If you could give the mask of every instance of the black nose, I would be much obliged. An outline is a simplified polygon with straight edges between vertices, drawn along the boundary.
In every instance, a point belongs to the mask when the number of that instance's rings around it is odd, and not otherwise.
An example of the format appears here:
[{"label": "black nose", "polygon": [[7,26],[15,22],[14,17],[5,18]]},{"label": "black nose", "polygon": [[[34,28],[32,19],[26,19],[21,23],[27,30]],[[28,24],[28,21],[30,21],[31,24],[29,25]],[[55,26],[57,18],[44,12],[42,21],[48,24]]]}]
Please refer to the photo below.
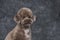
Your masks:
[{"label": "black nose", "polygon": [[23,22],[25,22],[25,24],[31,24],[32,21],[29,19],[27,19]]}]

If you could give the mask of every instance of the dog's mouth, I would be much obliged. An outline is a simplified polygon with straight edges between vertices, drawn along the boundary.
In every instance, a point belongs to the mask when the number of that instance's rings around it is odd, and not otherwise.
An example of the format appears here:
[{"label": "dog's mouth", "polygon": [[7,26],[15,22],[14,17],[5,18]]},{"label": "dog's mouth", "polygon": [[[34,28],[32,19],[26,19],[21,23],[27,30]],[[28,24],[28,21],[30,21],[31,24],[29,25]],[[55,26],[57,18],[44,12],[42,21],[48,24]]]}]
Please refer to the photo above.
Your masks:
[{"label": "dog's mouth", "polygon": [[26,26],[30,26],[32,24],[32,20],[30,19],[25,19],[21,21],[22,24]]},{"label": "dog's mouth", "polygon": [[25,26],[29,26],[33,23],[29,22],[24,22],[23,26],[24,25]]},{"label": "dog's mouth", "polygon": [[32,21],[24,21],[25,24],[31,24]]},{"label": "dog's mouth", "polygon": [[25,22],[25,24],[31,24],[31,22]]}]

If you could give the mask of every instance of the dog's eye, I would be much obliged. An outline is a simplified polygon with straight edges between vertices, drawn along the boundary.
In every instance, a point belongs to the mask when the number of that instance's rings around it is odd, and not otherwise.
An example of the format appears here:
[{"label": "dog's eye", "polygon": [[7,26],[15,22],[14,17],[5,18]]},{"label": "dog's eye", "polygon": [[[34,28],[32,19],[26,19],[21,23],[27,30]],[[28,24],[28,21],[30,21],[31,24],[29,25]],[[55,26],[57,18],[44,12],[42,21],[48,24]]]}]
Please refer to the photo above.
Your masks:
[{"label": "dog's eye", "polygon": [[28,16],[28,18],[31,18],[31,16]]}]

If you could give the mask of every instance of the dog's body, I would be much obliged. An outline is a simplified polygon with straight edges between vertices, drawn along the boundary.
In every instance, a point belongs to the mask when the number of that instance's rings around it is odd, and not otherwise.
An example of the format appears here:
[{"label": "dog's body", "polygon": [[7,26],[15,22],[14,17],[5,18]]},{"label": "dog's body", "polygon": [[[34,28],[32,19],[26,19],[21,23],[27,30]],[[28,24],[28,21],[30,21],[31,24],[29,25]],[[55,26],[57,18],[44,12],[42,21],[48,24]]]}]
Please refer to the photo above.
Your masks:
[{"label": "dog's body", "polygon": [[15,28],[10,32],[8,34],[5,39],[6,40],[31,40],[31,28],[30,30],[31,25],[33,22],[34,20],[35,22],[35,18],[32,14],[32,11],[28,8],[23,8],[19,10],[17,14],[14,18],[14,19],[17,24]]}]

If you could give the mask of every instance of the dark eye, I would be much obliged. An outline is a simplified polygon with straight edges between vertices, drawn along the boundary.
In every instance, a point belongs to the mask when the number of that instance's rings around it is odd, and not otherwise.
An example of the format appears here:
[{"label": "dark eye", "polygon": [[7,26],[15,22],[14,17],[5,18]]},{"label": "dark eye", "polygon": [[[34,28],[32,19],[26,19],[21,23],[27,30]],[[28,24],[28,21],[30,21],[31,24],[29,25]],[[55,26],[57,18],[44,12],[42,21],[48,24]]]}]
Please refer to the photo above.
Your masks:
[{"label": "dark eye", "polygon": [[31,16],[28,16],[28,18],[31,18]]}]

